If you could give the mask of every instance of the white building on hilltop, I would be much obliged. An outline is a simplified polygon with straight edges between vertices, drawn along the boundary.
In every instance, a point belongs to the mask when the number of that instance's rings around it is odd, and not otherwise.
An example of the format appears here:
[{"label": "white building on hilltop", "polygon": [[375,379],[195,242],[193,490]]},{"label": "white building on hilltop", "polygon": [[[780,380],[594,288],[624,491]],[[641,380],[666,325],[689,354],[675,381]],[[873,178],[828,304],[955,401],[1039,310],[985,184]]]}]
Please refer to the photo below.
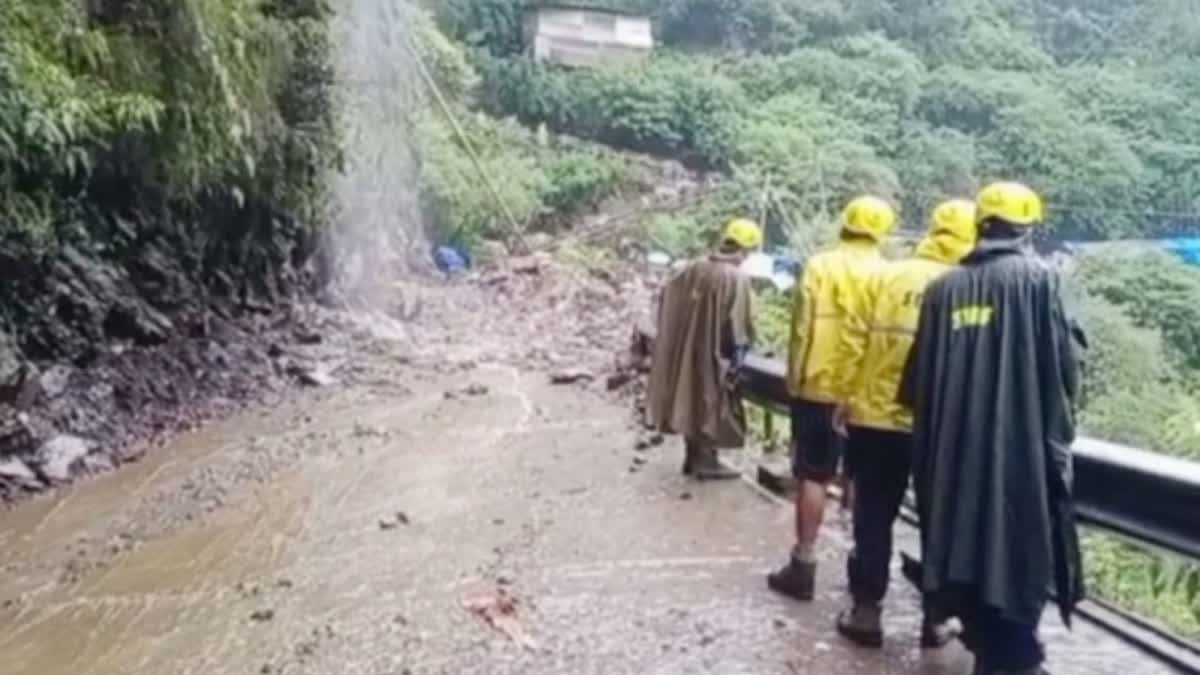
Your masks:
[{"label": "white building on hilltop", "polygon": [[524,30],[525,44],[536,60],[572,66],[586,66],[615,61],[641,59],[652,51],[654,44],[651,20],[647,17],[602,8],[548,4],[527,6],[524,16]]}]

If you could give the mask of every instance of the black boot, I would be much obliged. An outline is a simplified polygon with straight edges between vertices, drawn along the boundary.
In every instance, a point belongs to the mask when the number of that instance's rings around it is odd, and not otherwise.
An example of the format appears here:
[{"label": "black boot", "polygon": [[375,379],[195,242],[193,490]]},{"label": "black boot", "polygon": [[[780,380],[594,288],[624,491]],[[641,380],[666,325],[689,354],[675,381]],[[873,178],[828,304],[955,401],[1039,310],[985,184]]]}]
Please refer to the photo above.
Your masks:
[{"label": "black boot", "polygon": [[836,625],[837,630],[841,635],[859,646],[877,648],[883,645],[883,633],[881,619],[881,609],[877,606],[856,606],[851,609],[843,612],[838,617]]},{"label": "black boot", "polygon": [[685,441],[685,459],[682,466],[682,474],[686,476],[692,475],[695,470],[698,454],[696,446],[692,441]]},{"label": "black boot", "polygon": [[706,449],[698,452],[692,466],[694,476],[700,480],[727,480],[741,478],[739,472],[724,465],[719,461],[716,449]]},{"label": "black boot", "polygon": [[815,562],[805,562],[798,560],[793,556],[785,566],[769,574],[767,578],[768,586],[773,591],[800,601],[813,601],[815,594],[815,575],[817,566]]}]

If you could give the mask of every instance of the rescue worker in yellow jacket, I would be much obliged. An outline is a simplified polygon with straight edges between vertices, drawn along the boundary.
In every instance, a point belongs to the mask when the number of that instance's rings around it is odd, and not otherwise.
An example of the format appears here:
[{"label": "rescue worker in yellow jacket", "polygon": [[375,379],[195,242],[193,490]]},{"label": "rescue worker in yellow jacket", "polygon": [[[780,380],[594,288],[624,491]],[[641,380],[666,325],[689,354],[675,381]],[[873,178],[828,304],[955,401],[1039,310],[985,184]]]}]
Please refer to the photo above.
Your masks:
[{"label": "rescue worker in yellow jacket", "polygon": [[[881,603],[888,587],[893,525],[908,486],[912,460],[912,412],[898,402],[899,382],[914,339],[925,287],[961,261],[974,247],[976,238],[975,207],[970,200],[951,200],[935,207],[927,233],[911,258],[886,264],[865,286],[858,309],[848,312],[842,326],[841,342],[846,361],[839,363],[846,398],[835,413],[834,430],[847,439],[846,462],[850,465],[856,498],[853,509],[854,550],[846,565],[853,608],[838,616],[837,631],[860,646],[882,646]],[[954,636],[943,627],[926,620],[923,625],[921,641],[922,647],[941,647]]]},{"label": "rescue worker in yellow jacket", "polygon": [[796,542],[787,564],[767,576],[770,589],[801,601],[813,600],[816,568],[814,547],[824,515],[827,487],[836,475],[843,450],[843,440],[833,431],[834,406],[845,398],[843,371],[851,357],[842,341],[843,325],[849,313],[859,311],[866,284],[885,263],[880,246],[896,225],[897,215],[887,202],[871,195],[854,198],[843,210],[839,244],[808,259],[795,290],[788,360],[787,383],[791,397],[792,473],[800,484],[795,503]]}]

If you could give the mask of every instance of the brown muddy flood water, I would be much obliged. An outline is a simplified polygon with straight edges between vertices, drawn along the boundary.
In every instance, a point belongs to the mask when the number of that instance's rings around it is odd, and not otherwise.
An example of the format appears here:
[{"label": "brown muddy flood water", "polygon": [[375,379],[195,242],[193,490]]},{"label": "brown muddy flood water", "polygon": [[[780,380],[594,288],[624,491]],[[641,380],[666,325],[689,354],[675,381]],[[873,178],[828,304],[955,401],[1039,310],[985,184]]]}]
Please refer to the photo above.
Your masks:
[{"label": "brown muddy flood water", "polygon": [[[2,514],[0,532],[0,674],[427,673],[966,673],[970,664],[957,647],[924,656],[916,646],[915,597],[897,582],[886,648],[876,652],[850,649],[832,633],[832,619],[844,599],[841,575],[845,542],[836,525],[830,531],[819,599],[806,607],[768,594],[762,576],[787,548],[790,513],[741,484],[695,485],[677,476],[679,450],[674,443],[635,453],[636,432],[625,408],[581,387],[551,387],[543,376],[496,365],[449,377],[390,365],[368,384],[318,391],[266,414],[250,413],[179,438],[137,464]],[[1092,649],[1113,641],[1083,629],[1067,638],[1051,632],[1058,673],[1168,673],[1120,648]],[[510,613],[478,609],[497,597],[516,599]]]}]

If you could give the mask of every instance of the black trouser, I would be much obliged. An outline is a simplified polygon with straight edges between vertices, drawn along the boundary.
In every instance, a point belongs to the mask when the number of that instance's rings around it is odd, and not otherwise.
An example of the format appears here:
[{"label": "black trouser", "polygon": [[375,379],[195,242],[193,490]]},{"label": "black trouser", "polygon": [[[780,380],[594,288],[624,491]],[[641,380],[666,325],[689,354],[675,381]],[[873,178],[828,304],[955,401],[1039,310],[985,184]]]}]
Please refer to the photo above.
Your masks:
[{"label": "black trouser", "polygon": [[1037,636],[1037,625],[1024,624],[1004,618],[995,610],[984,607],[972,607],[959,613],[964,628],[963,641],[983,667],[983,672],[1002,671],[1019,671],[1038,667],[1044,660],[1044,652]]},{"label": "black trouser", "polygon": [[854,550],[847,563],[850,591],[856,605],[873,606],[881,603],[887,591],[893,547],[893,528],[908,485],[912,459],[911,435],[907,433],[851,426],[847,446],[847,463],[854,481],[855,494],[853,517]]}]

